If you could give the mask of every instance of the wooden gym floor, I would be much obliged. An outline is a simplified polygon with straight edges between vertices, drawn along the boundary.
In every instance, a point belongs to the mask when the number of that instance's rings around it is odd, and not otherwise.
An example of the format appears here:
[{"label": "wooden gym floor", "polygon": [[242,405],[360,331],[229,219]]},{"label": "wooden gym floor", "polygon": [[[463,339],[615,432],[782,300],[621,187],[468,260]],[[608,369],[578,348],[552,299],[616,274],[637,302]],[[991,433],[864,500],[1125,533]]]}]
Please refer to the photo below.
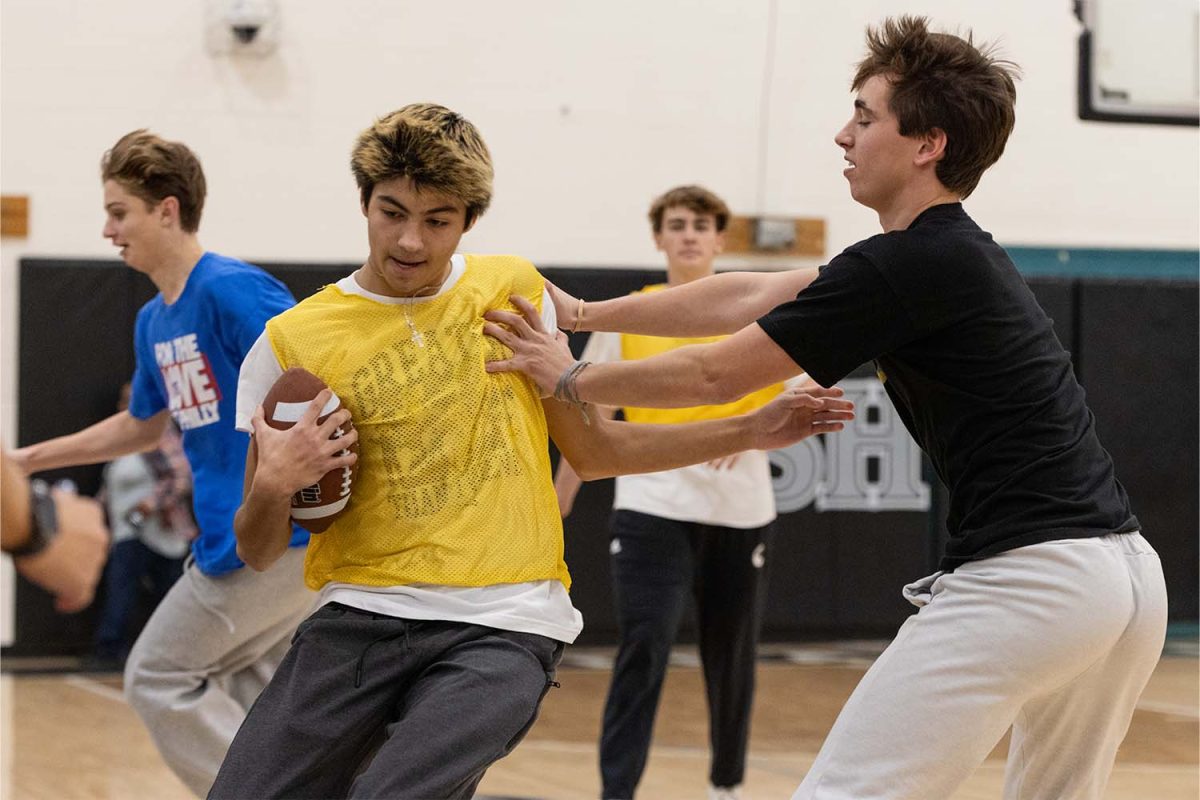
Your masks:
[{"label": "wooden gym floor", "polygon": [[[120,675],[50,674],[12,674],[23,667],[8,660],[2,682],[0,797],[6,800],[183,800],[191,795],[159,759],[139,721],[120,695]],[[766,648],[761,662],[745,795],[754,800],[789,797],[811,763],[838,711],[880,647],[876,642]],[[480,788],[480,795],[547,800],[591,800],[599,795],[595,746],[612,653],[575,648],[558,674],[562,686],[547,697],[538,723],[513,755],[492,767]],[[1200,663],[1191,644],[1180,654],[1165,654],[1143,696],[1117,761],[1105,800],[1195,800],[1200,794],[1198,707],[1200,700]],[[649,800],[704,799],[708,765],[707,728],[702,681],[693,652],[679,647],[668,676],[649,764],[638,795]],[[955,800],[1001,797],[1005,740],[955,796]]]}]

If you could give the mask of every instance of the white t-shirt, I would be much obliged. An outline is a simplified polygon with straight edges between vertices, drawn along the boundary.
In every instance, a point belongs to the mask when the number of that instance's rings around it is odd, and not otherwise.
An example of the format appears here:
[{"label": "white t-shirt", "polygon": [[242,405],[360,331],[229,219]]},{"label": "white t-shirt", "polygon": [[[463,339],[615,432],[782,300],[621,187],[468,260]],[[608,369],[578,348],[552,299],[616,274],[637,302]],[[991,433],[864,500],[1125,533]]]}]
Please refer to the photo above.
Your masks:
[{"label": "white t-shirt", "polygon": [[[740,453],[732,467],[715,468],[707,463],[658,472],[618,476],[615,483],[614,510],[629,510],[673,520],[741,529],[759,528],[768,524],[776,518],[775,501],[767,453],[758,449]],[[622,361],[620,334],[596,332],[589,338],[581,358],[596,363]]]},{"label": "white t-shirt", "polygon": [[[401,618],[460,622],[541,635],[567,643],[572,643],[582,629],[582,616],[572,605],[568,592],[558,579],[476,587],[458,587],[427,584],[413,584],[390,587],[365,587],[357,584],[330,582],[319,593],[318,605],[335,602],[375,613]],[[251,431],[251,417],[283,370],[264,331],[249,352],[241,368],[237,393],[236,427],[243,431]],[[457,254],[452,257],[450,274],[436,295],[417,298],[395,298],[374,294],[362,288],[351,274],[335,284],[344,292],[359,295],[377,302],[394,305],[425,302],[452,290],[466,269],[464,256]],[[555,330],[557,319],[549,293],[544,293],[542,318],[548,330]]]}]

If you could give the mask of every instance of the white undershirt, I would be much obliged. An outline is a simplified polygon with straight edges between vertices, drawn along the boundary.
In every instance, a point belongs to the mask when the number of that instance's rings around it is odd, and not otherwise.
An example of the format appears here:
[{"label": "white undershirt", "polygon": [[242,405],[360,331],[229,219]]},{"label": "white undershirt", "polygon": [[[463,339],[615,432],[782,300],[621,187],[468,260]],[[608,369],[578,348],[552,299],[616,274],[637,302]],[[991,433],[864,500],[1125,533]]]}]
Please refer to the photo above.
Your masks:
[{"label": "white undershirt", "polygon": [[[427,584],[412,584],[389,587],[365,587],[357,584],[330,582],[320,590],[318,605],[335,602],[375,613],[401,618],[460,622],[541,635],[567,643],[572,643],[582,629],[582,616],[573,606],[566,588],[557,579],[476,587],[458,587]],[[236,427],[243,431],[251,431],[250,417],[283,371],[264,331],[249,351],[241,368],[237,393]],[[393,298],[372,293],[362,288],[352,274],[335,284],[341,291],[389,305],[426,302],[452,290],[465,271],[465,258],[458,253],[452,257],[450,274],[436,295],[414,298]],[[555,330],[557,319],[549,293],[544,291],[542,318],[548,330]]]}]

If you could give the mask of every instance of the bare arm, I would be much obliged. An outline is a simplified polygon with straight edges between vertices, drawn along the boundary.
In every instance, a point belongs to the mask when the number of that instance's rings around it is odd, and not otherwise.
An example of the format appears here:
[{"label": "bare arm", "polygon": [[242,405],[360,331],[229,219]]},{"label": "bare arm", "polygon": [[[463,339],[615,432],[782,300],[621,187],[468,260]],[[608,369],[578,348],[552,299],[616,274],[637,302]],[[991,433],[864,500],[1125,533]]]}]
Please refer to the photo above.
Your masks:
[{"label": "bare arm", "polygon": [[840,431],[845,421],[853,418],[853,403],[840,399],[842,392],[839,388],[824,389],[819,387],[807,392],[790,388],[761,409],[747,415],[691,423],[662,425],[618,422],[601,417],[586,425],[577,409],[555,400],[547,400],[543,403],[551,436],[565,458],[585,481],[616,475],[664,470],[712,460],[722,456],[753,449],[777,449],[817,433]]},{"label": "bare arm", "polygon": [[621,332],[663,336],[692,337],[730,334],[748,325],[778,305],[793,299],[818,276],[816,267],[780,272],[733,272],[717,274],[659,292],[629,295],[604,301],[582,303],[548,283],[555,305],[559,327],[565,330]]},{"label": "bare arm", "polygon": [[[58,533],[41,552],[13,559],[16,569],[28,579],[50,592],[55,598],[55,607],[59,612],[72,613],[87,607],[91,602],[108,552],[109,540],[101,508],[96,501],[55,489],[52,494],[57,518]],[[0,488],[0,544],[5,551],[21,547],[29,540],[31,520],[29,483],[14,461],[5,453],[0,459],[2,463],[2,480]]]},{"label": "bare arm", "polygon": [[291,533],[290,516],[290,494],[271,486],[269,479],[264,476],[259,482],[256,491],[255,482],[258,459],[256,438],[252,437],[248,449],[245,469],[243,502],[235,514],[234,525],[237,555],[246,564],[259,571],[265,570],[285,553],[290,542]]},{"label": "bare arm", "polygon": [[[755,390],[797,375],[803,371],[758,325],[752,323],[727,339],[708,344],[686,346],[646,359],[591,365],[578,374],[573,385],[579,399],[609,406],[686,407],[727,403]],[[522,314],[503,311],[487,311],[484,332],[514,351],[511,358],[486,364],[488,372],[519,371],[529,376],[546,396],[554,393],[560,378],[575,361],[564,341],[544,328],[532,305],[522,298],[512,298]]]},{"label": "bare arm", "polygon": [[12,458],[27,474],[60,467],[106,462],[122,455],[150,450],[156,447],[169,420],[169,412],[164,410],[146,419],[136,418],[127,411],[122,411],[75,433],[51,439],[13,451]]},{"label": "bare arm", "polygon": [[236,513],[234,523],[238,556],[256,571],[266,570],[286,552],[291,538],[290,499],[295,492],[318,481],[327,471],[352,465],[358,457],[353,453],[340,454],[357,440],[357,430],[336,439],[331,438],[334,431],[350,417],[349,410],[342,409],[332,414],[321,425],[316,424],[319,412],[331,396],[327,388],[316,396],[298,422],[286,431],[277,431],[266,424],[261,405],[252,417],[253,433],[247,456],[243,503]]},{"label": "bare arm", "polygon": [[731,402],[753,391],[797,375],[803,371],[758,325],[752,324],[728,338],[709,344],[687,346],[650,358],[633,361],[592,365],[579,374],[575,384],[579,399],[584,401],[648,407],[671,408],[721,404]]},{"label": "bare arm", "polygon": [[[564,518],[570,515],[573,508],[573,504],[583,481],[566,457],[562,456],[559,461],[558,467],[555,475],[555,489],[561,514]],[[590,413],[593,418],[599,417],[605,420],[611,420],[616,414],[616,408],[602,406],[591,409]]]}]

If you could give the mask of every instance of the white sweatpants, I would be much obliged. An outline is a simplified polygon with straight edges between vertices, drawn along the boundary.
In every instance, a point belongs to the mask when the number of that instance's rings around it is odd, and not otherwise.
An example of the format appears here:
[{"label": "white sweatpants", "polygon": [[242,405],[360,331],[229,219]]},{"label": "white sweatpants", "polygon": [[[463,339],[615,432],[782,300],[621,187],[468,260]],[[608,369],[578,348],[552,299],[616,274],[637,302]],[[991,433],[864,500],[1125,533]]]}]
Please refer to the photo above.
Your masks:
[{"label": "white sweatpants", "polygon": [[287,650],[296,626],[309,614],[317,596],[305,587],[303,573],[305,547],[292,547],[263,574],[246,567],[218,577],[205,576],[192,562],[156,609],[127,659],[125,674],[125,697],[142,719],[166,763],[198,797],[206,796],[233,738],[254,701],[270,679]]},{"label": "white sweatpants", "polygon": [[921,610],[909,618],[851,695],[793,800],[946,799],[976,769],[1011,725],[1013,729],[1004,793],[1006,800],[1066,800],[1101,797],[1139,696],[1159,659],[1166,632],[1167,600],[1159,556],[1139,533],[1064,540],[1024,547],[965,564],[950,574],[937,573],[906,587],[903,594]]}]

